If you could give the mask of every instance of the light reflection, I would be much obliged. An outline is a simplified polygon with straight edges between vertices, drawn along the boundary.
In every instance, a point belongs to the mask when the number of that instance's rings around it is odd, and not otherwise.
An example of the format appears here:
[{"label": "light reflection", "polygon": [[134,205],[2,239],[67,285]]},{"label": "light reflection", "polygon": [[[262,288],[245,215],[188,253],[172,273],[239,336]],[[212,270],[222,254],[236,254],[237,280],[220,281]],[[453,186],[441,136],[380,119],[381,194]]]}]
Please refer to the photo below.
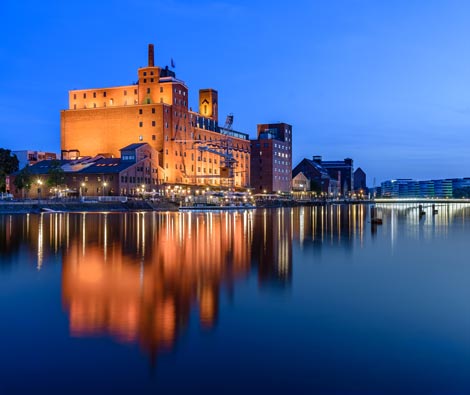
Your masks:
[{"label": "light reflection", "polygon": [[[360,205],[340,206],[333,207],[313,207],[268,209],[230,213],[224,212],[200,213],[52,214],[18,216],[0,216],[0,254],[18,252],[31,254],[31,268],[43,269],[48,256],[56,254],[62,257],[62,302],[69,317],[70,333],[74,336],[109,336],[122,343],[136,342],[153,358],[164,350],[171,350],[194,316],[205,331],[217,326],[221,298],[225,291],[236,292],[235,284],[253,273],[257,276],[259,287],[285,291],[292,287],[293,268],[292,264],[295,245],[318,253],[325,248],[336,248],[346,252],[363,247],[366,228],[376,233],[377,226],[370,224],[369,207]],[[466,219],[470,212],[469,206],[455,204],[438,207],[438,214],[433,214],[430,207],[425,207],[426,214],[420,218],[416,206],[377,206],[384,223],[378,230],[395,243],[403,237],[425,239],[448,234],[450,223],[457,222],[463,227],[468,226]],[[397,221],[405,222],[404,235],[397,233]],[[28,248],[23,248],[26,240]]]}]

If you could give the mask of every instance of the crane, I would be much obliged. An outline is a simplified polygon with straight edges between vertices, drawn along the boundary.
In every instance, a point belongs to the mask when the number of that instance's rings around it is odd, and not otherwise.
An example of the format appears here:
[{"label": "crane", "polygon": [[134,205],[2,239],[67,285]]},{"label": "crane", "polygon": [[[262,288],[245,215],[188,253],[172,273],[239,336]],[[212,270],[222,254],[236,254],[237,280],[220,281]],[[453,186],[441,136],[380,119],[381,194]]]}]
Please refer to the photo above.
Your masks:
[{"label": "crane", "polygon": [[216,140],[179,140],[173,139],[171,140],[177,143],[182,143],[191,142],[193,145],[193,149],[197,149],[200,153],[207,152],[217,155],[224,159],[222,164],[221,162],[220,173],[218,176],[200,175],[194,175],[193,178],[216,178],[227,179],[227,186],[233,189],[235,173],[234,168],[238,162],[234,157],[232,150],[232,139],[228,136],[227,138]]}]

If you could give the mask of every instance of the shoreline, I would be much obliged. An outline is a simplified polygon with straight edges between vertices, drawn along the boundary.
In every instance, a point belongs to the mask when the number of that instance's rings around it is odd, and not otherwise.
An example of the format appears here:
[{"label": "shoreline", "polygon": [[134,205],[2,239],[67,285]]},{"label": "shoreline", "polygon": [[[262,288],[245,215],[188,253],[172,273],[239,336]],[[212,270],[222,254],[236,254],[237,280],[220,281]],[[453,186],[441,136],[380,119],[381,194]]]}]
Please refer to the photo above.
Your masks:
[{"label": "shoreline", "polygon": [[[5,214],[33,214],[61,212],[72,213],[124,212],[147,212],[178,211],[180,206],[175,202],[168,201],[155,203],[145,200],[131,200],[125,203],[117,202],[99,202],[87,203],[75,201],[52,201],[42,200],[42,201],[0,202],[0,215]],[[333,204],[349,204],[353,205],[360,204],[371,204],[374,202],[368,201],[331,202],[311,201],[271,201],[258,203],[256,208],[263,209],[271,208],[298,207],[323,206]]]}]

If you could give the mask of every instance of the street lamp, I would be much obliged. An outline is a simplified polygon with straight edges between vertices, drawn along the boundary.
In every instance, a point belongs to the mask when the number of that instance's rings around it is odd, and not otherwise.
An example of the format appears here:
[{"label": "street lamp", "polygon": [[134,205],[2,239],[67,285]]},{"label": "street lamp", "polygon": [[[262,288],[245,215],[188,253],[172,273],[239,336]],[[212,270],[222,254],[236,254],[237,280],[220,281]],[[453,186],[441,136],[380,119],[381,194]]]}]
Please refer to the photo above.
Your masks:
[{"label": "street lamp", "polygon": [[41,196],[41,188],[43,183],[41,179],[39,179],[37,180],[38,188],[37,190],[38,194],[38,204]]},{"label": "street lamp", "polygon": [[103,196],[105,196],[105,189],[108,184],[106,183],[108,182],[103,182]]},{"label": "street lamp", "polygon": [[86,186],[85,182],[83,182],[81,183],[80,192],[80,197],[82,197],[85,191],[86,194],[86,190],[85,186]]}]

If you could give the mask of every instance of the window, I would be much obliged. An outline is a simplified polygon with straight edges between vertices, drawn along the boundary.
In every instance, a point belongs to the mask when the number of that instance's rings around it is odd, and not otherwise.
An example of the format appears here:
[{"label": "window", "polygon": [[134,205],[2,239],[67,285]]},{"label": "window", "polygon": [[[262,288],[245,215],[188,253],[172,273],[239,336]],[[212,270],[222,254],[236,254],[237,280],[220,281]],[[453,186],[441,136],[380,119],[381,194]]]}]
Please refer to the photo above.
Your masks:
[{"label": "window", "polygon": [[150,88],[147,88],[147,94],[150,94]]},{"label": "window", "polygon": [[106,91],[103,92],[103,97],[106,97],[107,95]]},{"label": "window", "polygon": [[84,93],[83,96],[83,98],[86,98],[86,93]]},{"label": "window", "polygon": [[155,108],[152,108],[152,113],[155,114]]},{"label": "window", "polygon": [[137,89],[134,89],[134,94],[137,95],[138,91],[137,93]]},{"label": "window", "polygon": [[143,127],[143,122],[141,122],[143,121],[139,122],[139,127]]},{"label": "window", "polygon": [[128,95],[127,94],[127,90],[124,90],[124,96]]},{"label": "window", "polygon": [[144,71],[143,74],[145,76],[148,74]]},{"label": "window", "polygon": [[139,114],[142,115],[143,111],[142,109],[139,109]]},{"label": "window", "polygon": [[76,110],[76,104],[74,104],[74,110]]},{"label": "window", "polygon": [[152,121],[152,126],[155,127],[156,125],[155,121]]},{"label": "window", "polygon": [[150,81],[151,82],[153,83],[154,82],[154,78],[151,78]]},{"label": "window", "polygon": [[156,135],[152,135],[152,140],[156,141],[154,140],[156,140]]},{"label": "window", "polygon": [[151,70],[150,75],[152,75],[153,77],[154,73],[153,70],[152,72]]},{"label": "window", "polygon": [[74,94],[73,97],[74,100],[76,100],[76,94]]},{"label": "window", "polygon": [[96,92],[93,92],[93,98],[96,98]]},{"label": "window", "polygon": [[163,87],[160,87],[160,93],[163,93]]},{"label": "window", "polygon": [[146,83],[147,82],[146,79],[143,79],[143,82]]}]

